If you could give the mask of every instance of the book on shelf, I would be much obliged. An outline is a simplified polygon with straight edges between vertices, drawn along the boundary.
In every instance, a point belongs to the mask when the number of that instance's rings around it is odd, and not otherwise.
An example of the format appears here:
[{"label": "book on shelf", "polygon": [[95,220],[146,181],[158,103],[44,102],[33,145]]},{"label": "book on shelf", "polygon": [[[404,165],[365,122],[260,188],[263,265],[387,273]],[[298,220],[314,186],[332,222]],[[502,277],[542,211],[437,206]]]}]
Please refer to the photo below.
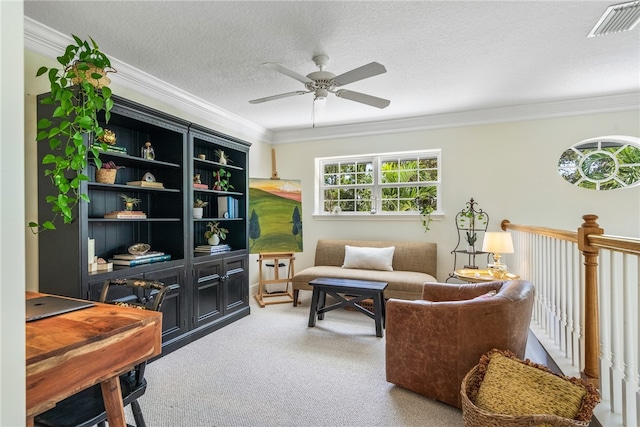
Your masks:
[{"label": "book on shelf", "polygon": [[194,183],[193,186],[196,189],[203,189],[208,190],[209,188],[207,184],[201,183]]},{"label": "book on shelf", "polygon": [[127,253],[125,254],[114,254],[113,257],[114,259],[127,260],[134,260],[148,258],[163,255],[165,255],[165,253],[160,251],[149,251],[144,254],[140,255],[135,255]]},{"label": "book on shelf", "polygon": [[108,260],[115,265],[126,266],[133,266],[146,264],[158,262],[166,261],[171,259],[171,255],[167,254],[157,255],[156,256],[139,259],[134,259],[130,260],[124,259],[118,259],[114,258]]},{"label": "book on shelf", "polygon": [[100,143],[93,143],[90,148],[95,148],[102,152],[113,152],[123,154],[127,154],[127,150],[126,147],[119,146],[113,145],[108,145],[106,150],[105,151]]},{"label": "book on shelf", "polygon": [[238,200],[233,197],[229,196],[218,196],[218,218],[238,218]]},{"label": "book on shelf", "polygon": [[162,182],[139,181],[131,181],[126,183],[127,185],[143,187],[152,188],[165,188]]},{"label": "book on shelf", "polygon": [[212,254],[216,253],[229,252],[231,249],[229,245],[227,244],[223,244],[219,245],[202,245],[196,246],[195,251],[194,249],[195,252],[204,253],[208,253]]},{"label": "book on shelf", "polygon": [[105,219],[145,219],[147,218],[146,214],[142,211],[111,211],[113,212],[103,214]]}]

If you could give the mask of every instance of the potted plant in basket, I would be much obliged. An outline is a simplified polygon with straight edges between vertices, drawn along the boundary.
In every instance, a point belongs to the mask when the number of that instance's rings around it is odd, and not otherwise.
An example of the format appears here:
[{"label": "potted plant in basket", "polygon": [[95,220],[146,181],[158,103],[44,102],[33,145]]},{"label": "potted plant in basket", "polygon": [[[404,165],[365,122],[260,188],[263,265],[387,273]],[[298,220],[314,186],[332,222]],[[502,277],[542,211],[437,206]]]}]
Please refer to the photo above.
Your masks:
[{"label": "potted plant in basket", "polygon": [[203,216],[203,208],[207,206],[209,202],[206,202],[200,199],[196,199],[193,204],[193,218],[196,219],[201,219]]},{"label": "potted plant in basket", "polygon": [[205,231],[204,235],[210,245],[219,245],[221,238],[222,240],[226,239],[227,233],[229,232],[228,229],[221,227],[219,222],[207,222],[207,231]]},{"label": "potted plant in basket", "polygon": [[98,167],[94,161],[93,165],[97,167],[95,177],[96,182],[101,183],[114,184],[116,179],[117,170],[125,168],[124,166],[120,166],[116,165],[114,161],[110,161],[102,163],[101,167]]},{"label": "potted plant in basket", "polygon": [[[90,180],[84,172],[87,166],[89,153],[93,155],[93,160],[98,168],[102,166],[97,148],[89,148],[85,137],[98,139],[106,133],[98,121],[98,113],[104,111],[105,122],[110,119],[110,112],[113,105],[112,93],[108,85],[110,81],[107,76],[107,72],[116,72],[111,67],[110,59],[101,51],[93,39],[89,42],[72,35],[75,43],[67,46],[64,53],[57,59],[62,68],[53,68],[41,67],[37,72],[36,76],[47,74],[50,84],[50,94],[40,102],[54,106],[51,118],[44,118],[38,121],[37,141],[47,140],[51,151],[43,157],[42,163],[49,166],[45,172],[55,187],[55,193],[46,197],[46,202],[52,205],[52,219],[41,224],[30,222],[29,227],[33,233],[57,228],[53,223],[57,217],[61,216],[65,224],[73,222],[73,210],[82,200],[89,202],[89,196],[81,192],[80,187],[81,182]],[[107,144],[103,142],[103,148],[106,152]]]}]

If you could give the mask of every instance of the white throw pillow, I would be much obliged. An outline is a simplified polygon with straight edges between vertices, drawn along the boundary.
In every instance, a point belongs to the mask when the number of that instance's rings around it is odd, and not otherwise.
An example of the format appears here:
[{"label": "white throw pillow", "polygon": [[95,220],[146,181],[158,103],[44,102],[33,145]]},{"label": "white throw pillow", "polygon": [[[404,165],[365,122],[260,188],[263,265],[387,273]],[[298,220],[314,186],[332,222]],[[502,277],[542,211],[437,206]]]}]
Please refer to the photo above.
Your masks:
[{"label": "white throw pillow", "polygon": [[395,247],[378,248],[368,247],[361,247],[345,245],[345,255],[344,262],[342,266],[344,268],[363,269],[376,270],[393,271],[392,264]]}]

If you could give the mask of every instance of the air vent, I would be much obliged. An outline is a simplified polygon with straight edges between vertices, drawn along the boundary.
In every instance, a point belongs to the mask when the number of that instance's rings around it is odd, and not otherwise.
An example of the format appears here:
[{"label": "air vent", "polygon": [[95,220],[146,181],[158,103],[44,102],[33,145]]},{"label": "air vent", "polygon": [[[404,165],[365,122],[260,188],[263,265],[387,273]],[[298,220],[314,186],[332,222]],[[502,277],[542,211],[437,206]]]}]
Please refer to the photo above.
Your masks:
[{"label": "air vent", "polygon": [[632,1],[610,6],[607,9],[591,31],[587,37],[592,37],[632,30],[640,21],[640,1]]}]

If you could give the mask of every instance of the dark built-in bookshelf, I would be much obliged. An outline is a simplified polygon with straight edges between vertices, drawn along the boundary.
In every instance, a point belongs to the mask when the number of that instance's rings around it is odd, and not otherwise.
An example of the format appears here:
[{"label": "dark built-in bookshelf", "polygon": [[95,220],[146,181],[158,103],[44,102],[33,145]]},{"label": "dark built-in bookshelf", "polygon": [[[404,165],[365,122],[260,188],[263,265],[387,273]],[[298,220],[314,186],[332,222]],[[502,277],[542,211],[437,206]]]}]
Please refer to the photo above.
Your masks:
[{"label": "dark built-in bookshelf", "polygon": [[[102,127],[115,132],[117,150],[100,153],[102,162],[111,161],[126,168],[118,170],[114,185],[95,182],[95,166],[88,166],[86,173],[91,179],[81,184],[81,190],[89,195],[90,203],[82,202],[76,209],[76,220],[70,224],[56,223],[57,230],[39,233],[39,288],[41,292],[97,300],[104,281],[116,278],[142,278],[162,281],[172,289],[163,302],[163,354],[167,353],[249,314],[248,257],[248,172],[250,144],[223,134],[119,97],[114,96],[114,106],[108,123],[102,123]],[[152,250],[170,255],[170,260],[130,266],[114,265],[112,270],[89,271],[89,239],[93,239],[95,255],[107,261],[117,254],[125,254],[130,246],[139,243],[148,243]],[[195,247],[207,244],[204,234],[209,221],[219,221],[229,232],[226,240],[220,243],[230,245],[230,251],[210,254],[195,251]],[[51,219],[51,207],[44,198],[55,191],[44,171],[47,165],[40,165],[38,193],[39,223]],[[145,212],[146,218],[119,219],[103,217],[108,213],[125,209],[121,193],[142,200],[134,209]],[[231,173],[230,180],[233,188],[226,191],[212,190],[214,175],[221,167]],[[219,217],[217,203],[227,196],[237,200],[233,218]],[[208,202],[202,219],[193,219],[192,206],[197,198]],[[126,182],[144,181],[147,173],[152,174],[162,187],[133,186]],[[141,157],[141,148],[149,141],[156,155],[154,160]],[[38,103],[38,119],[52,116],[52,107]],[[217,162],[216,151],[222,149],[229,156],[230,164],[224,165]],[[42,158],[51,149],[45,140],[38,143],[38,159]],[[194,174],[200,174],[201,181],[209,189],[195,189],[193,183]],[[92,137],[85,139],[87,145],[95,144]]]}]

